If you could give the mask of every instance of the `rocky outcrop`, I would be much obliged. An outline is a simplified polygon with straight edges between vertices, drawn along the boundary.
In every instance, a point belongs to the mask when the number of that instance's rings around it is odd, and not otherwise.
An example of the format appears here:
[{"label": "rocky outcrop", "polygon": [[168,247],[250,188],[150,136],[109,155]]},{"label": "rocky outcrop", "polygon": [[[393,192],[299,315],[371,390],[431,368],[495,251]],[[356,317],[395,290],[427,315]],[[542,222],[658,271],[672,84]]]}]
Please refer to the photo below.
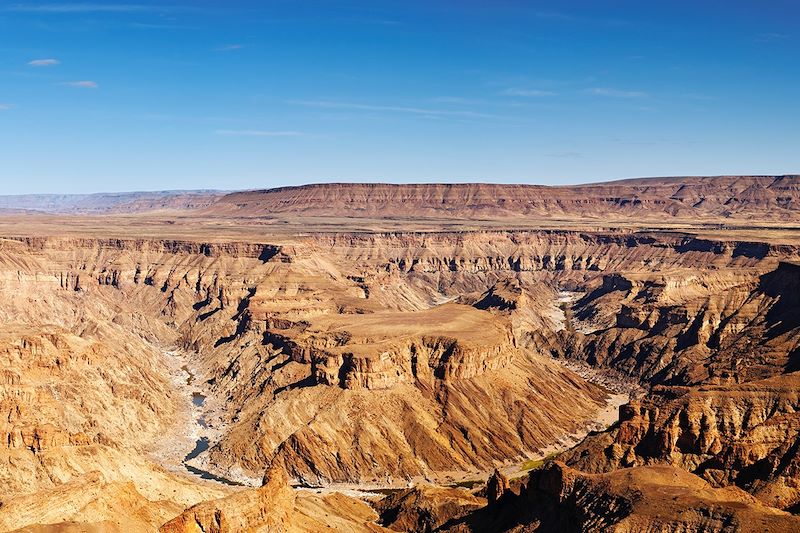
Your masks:
[{"label": "rocky outcrop", "polygon": [[380,523],[389,529],[395,531],[422,533],[429,533],[446,529],[448,524],[459,520],[485,505],[485,499],[474,496],[464,489],[434,487],[427,484],[399,491],[386,497],[379,502],[375,506],[380,516]]},{"label": "rocky outcrop", "polygon": [[795,487],[799,462],[797,443],[800,438],[800,374],[792,373],[746,384],[726,386],[706,386],[698,389],[676,388],[656,388],[647,398],[621,407],[619,424],[608,432],[592,436],[562,457],[569,464],[588,472],[608,472],[618,468],[659,463],[677,466],[701,476],[715,486],[735,485],[754,494],[766,504],[785,509],[794,509],[800,502],[800,491]]},{"label": "rocky outcrop", "polygon": [[451,521],[443,531],[458,532],[494,531],[499,532],[559,532],[584,531],[635,532],[641,531],[772,532],[792,531],[800,527],[800,518],[766,506],[751,496],[736,488],[715,489],[699,478],[678,468],[659,466],[624,469],[604,474],[586,474],[552,461],[541,469],[533,471],[519,493],[511,493],[498,504],[484,508]]},{"label": "rocky outcrop", "polygon": [[495,470],[486,483],[486,495],[489,506],[496,505],[510,488],[509,480],[504,474],[497,469]]},{"label": "rocky outcrop", "polygon": [[185,510],[179,515],[159,527],[160,533],[237,533],[247,531],[285,533],[315,533],[323,530],[344,533],[379,533],[387,530],[377,525],[378,516],[365,502],[336,493],[324,496],[295,491],[288,484],[286,473],[279,467],[270,467],[265,474],[260,488],[241,490],[224,498],[200,503]]},{"label": "rocky outcrop", "polygon": [[577,302],[573,308],[577,328],[584,333],[569,338],[561,354],[627,373],[647,383],[682,385],[752,381],[797,368],[797,351],[800,346],[800,301],[797,288],[800,268],[789,262],[782,262],[773,270],[758,276],[756,272],[744,277],[741,272],[714,272],[687,274],[605,276],[602,285]]},{"label": "rocky outcrop", "polygon": [[646,467],[619,470],[608,474],[594,476],[577,472],[557,463],[552,463],[543,469],[532,474],[522,498],[538,500],[540,497],[552,505],[552,514],[542,516],[538,530],[604,530],[622,532],[645,531],[726,531],[732,529],[739,531],[788,531],[800,527],[800,518],[767,507],[738,489],[712,489],[701,480],[679,469],[666,467]]},{"label": "rocky outcrop", "polygon": [[289,531],[295,500],[294,492],[289,486],[286,474],[281,468],[271,468],[265,473],[262,487],[256,490],[242,491],[222,499],[200,503],[186,510],[177,517],[162,525],[158,530],[162,533],[193,533],[199,531],[210,533],[235,533],[243,531]]}]

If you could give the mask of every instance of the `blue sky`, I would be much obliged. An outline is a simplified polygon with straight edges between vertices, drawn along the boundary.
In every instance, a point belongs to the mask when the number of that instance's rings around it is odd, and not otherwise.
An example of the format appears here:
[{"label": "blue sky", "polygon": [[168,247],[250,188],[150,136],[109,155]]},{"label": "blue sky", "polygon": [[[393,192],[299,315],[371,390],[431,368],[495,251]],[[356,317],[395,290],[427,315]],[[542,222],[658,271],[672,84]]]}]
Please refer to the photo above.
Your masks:
[{"label": "blue sky", "polygon": [[561,1],[318,1],[204,2],[128,0],[124,2],[1,2],[0,7],[0,194],[213,188],[240,189],[329,181],[451,182],[456,181],[563,184],[642,176],[800,172],[800,3],[795,1]]}]

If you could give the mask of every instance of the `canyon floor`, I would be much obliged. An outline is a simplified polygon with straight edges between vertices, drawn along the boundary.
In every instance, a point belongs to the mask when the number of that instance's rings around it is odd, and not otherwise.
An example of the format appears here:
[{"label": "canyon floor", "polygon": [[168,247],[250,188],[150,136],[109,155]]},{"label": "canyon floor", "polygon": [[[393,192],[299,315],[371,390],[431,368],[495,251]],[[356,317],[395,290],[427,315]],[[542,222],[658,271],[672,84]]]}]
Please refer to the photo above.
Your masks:
[{"label": "canyon floor", "polygon": [[800,208],[800,177],[757,176],[636,180],[582,187],[325,185],[239,193],[155,194],[104,207],[93,198],[90,211],[11,211],[0,214],[0,410],[0,531],[738,531],[800,531]]}]

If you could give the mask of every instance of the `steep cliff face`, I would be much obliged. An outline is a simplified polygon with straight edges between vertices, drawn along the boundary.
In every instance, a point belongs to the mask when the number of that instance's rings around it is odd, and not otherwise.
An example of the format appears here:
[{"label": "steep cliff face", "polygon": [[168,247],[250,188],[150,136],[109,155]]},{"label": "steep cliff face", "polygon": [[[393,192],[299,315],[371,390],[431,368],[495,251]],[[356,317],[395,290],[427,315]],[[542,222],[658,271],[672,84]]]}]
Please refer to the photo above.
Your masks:
[{"label": "steep cliff face", "polygon": [[[490,467],[493,460],[529,453],[576,429],[604,402],[605,394],[547,359],[517,348],[508,322],[465,305],[449,304],[419,312],[382,312],[321,316],[311,324],[282,329],[264,336],[272,355],[263,364],[282,371],[264,376],[262,368],[246,369],[254,379],[246,388],[264,392],[230,400],[228,407],[241,405],[239,421],[211,452],[210,459],[216,465],[231,465],[234,456],[249,470],[273,460],[282,463],[292,476],[311,482],[350,479],[373,481],[385,475],[402,478],[431,475],[438,471]],[[242,368],[236,368],[238,386],[242,386]],[[216,385],[227,387],[229,375]],[[569,412],[586,413],[570,419]],[[571,410],[561,406],[569,398]],[[356,439],[358,449],[346,445]],[[521,432],[525,420],[532,424]]]},{"label": "steep cliff face", "polygon": [[738,271],[689,274],[682,272],[641,276],[613,274],[605,277],[601,285],[574,304],[575,327],[584,332],[569,339],[564,354],[593,364],[621,370],[648,383],[683,384],[742,382],[764,378],[776,373],[797,368],[797,351],[800,346],[800,301],[798,289],[800,266],[783,261],[776,269],[759,276]]},{"label": "steep cliff face", "polygon": [[469,184],[322,184],[233,193],[222,198],[206,211],[216,215],[255,216],[276,213],[299,213],[305,216],[373,217],[400,216],[472,217],[509,218],[521,215],[547,217],[642,217],[655,219],[674,218],[769,218],[773,220],[796,220],[799,176],[783,176],[758,176],[661,178],[623,181],[577,186],[552,187],[529,185]]},{"label": "steep cliff face", "polygon": [[677,388],[657,388],[644,400],[621,407],[619,425],[608,432],[590,437],[563,457],[568,464],[589,472],[608,471],[623,467],[662,463],[677,466],[701,476],[716,486],[736,485],[752,493],[766,504],[784,509],[794,509],[800,502],[800,492],[795,485],[799,466],[797,444],[799,438],[800,418],[797,414],[800,400],[800,375],[793,373],[745,384],[725,386],[705,386],[697,389]]},{"label": "steep cliff face", "polygon": [[555,462],[531,473],[526,483],[516,492],[508,492],[496,503],[457,520],[445,529],[452,532],[490,531],[541,532],[587,531],[635,532],[642,531],[698,531],[717,532],[734,531],[771,532],[792,531],[800,527],[800,518],[764,505],[753,497],[736,488],[715,489],[699,478],[678,468],[657,466],[623,469],[605,474],[586,474]]},{"label": "steep cliff face", "polygon": [[565,353],[599,366],[621,370],[649,384],[663,383],[680,386],[654,388],[647,398],[621,408],[619,425],[604,433],[591,436],[563,458],[568,464],[590,472],[606,472],[623,467],[663,463],[677,466],[701,476],[716,486],[736,485],[752,493],[768,505],[794,510],[800,502],[796,486],[797,466],[797,360],[800,343],[799,267],[794,263],[782,262],[775,269],[758,276],[741,273],[710,272],[688,275],[671,273],[660,276],[608,275],[573,306],[576,327],[584,329],[569,340]]}]

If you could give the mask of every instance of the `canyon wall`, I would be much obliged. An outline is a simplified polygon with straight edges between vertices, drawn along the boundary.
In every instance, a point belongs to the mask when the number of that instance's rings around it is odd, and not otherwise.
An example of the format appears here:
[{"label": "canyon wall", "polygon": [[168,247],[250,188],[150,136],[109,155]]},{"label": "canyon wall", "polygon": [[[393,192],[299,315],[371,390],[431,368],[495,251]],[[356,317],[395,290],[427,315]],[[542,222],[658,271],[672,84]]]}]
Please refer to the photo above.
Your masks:
[{"label": "canyon wall", "polygon": [[[0,239],[1,317],[6,327],[0,338],[3,464],[0,475],[10,490],[0,511],[0,524],[26,525],[2,509],[18,509],[35,492],[72,502],[73,513],[52,514],[54,520],[85,519],[79,486],[95,486],[95,502],[105,490],[152,510],[136,527],[159,525],[188,507],[214,499],[191,512],[203,519],[231,506],[230,489],[195,484],[145,459],[187,416],[167,351],[185,352],[207,397],[204,416],[216,433],[209,449],[194,461],[197,466],[232,479],[255,483],[268,467],[279,468],[301,485],[340,482],[395,484],[426,479],[442,481],[455,472],[480,474],[535,455],[589,426],[609,395],[553,359],[584,363],[655,387],[647,398],[622,408],[622,421],[608,431],[594,434],[561,459],[580,472],[556,496],[546,478],[530,478],[556,509],[574,508],[576,493],[597,492],[598,502],[622,502],[650,474],[677,477],[665,485],[713,502],[741,502],[754,516],[775,515],[776,524],[789,524],[779,510],[795,510],[799,500],[795,489],[798,328],[798,245],[710,238],[667,232],[479,231],[424,233],[334,233],[256,241],[26,237]],[[633,499],[627,514],[591,518],[638,525],[631,515],[651,516]],[[258,493],[240,497],[258,514]],[[359,511],[360,525],[377,519],[371,513]],[[746,515],[715,517],[713,523],[744,519]],[[293,508],[324,504],[300,498]],[[483,511],[471,509],[462,527]],[[626,468],[657,468],[623,475]]]}]

